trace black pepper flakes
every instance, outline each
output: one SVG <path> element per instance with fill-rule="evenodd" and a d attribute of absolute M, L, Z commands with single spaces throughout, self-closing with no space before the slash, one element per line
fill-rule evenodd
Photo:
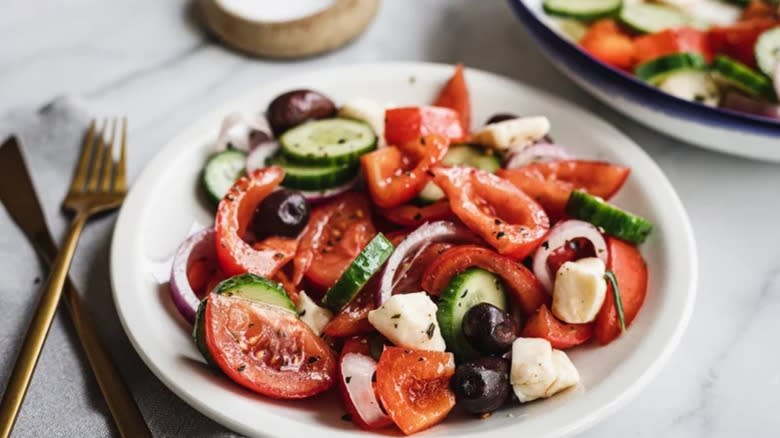
<path fill-rule="evenodd" d="M 397 319 L 401 318 L 401 314 L 399 313 L 400 314 L 396 314 L 392 316 L 391 315 L 391 319 Z"/>
<path fill-rule="evenodd" d="M 236 369 L 238 372 L 242 372 L 246 369 L 246 365 L 243 364 L 236 368 Z"/>
<path fill-rule="evenodd" d="M 349 376 L 346 376 L 345 379 L 345 383 L 348 384 L 351 382 L 351 378 L 353 377 Z"/>
<path fill-rule="evenodd" d="M 426 332 L 427 335 L 429 339 L 432 339 L 433 335 L 434 335 L 436 326 L 435 325 L 434 323 L 431 323 L 428 328 Z"/>
<path fill-rule="evenodd" d="M 500 231 L 496 233 L 496 238 L 501 239 L 499 238 L 503 238 L 506 235 L 505 232 L 501 231 Z"/>

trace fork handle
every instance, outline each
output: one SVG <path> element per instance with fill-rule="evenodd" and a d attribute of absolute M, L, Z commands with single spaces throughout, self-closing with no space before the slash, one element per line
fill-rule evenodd
<path fill-rule="evenodd" d="M 9 379 L 0 407 L 0 438 L 7 438 L 11 433 L 34 371 L 58 305 L 79 238 L 88 216 L 85 211 L 79 211 L 72 221 L 61 249 L 54 261 L 51 273 L 47 280 L 35 314 L 28 329 L 26 337 Z"/>

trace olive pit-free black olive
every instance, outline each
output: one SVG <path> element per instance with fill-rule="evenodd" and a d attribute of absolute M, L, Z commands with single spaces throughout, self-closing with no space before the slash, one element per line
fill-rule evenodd
<path fill-rule="evenodd" d="M 251 228 L 258 240 L 270 236 L 295 237 L 301 232 L 308 222 L 310 211 L 308 203 L 300 192 L 287 189 L 281 189 L 273 192 L 262 201 L 255 210 Z"/>
<path fill-rule="evenodd" d="M 510 396 L 511 388 L 509 377 L 510 365 L 506 359 L 494 357 L 484 357 L 458 365 L 451 381 L 451 387 L 456 396 L 457 403 L 469 412 L 476 414 L 484 414 L 493 412 L 502 406 Z"/>
<path fill-rule="evenodd" d="M 332 100 L 322 94 L 315 91 L 304 89 L 300 89 L 287 92 L 276 97 L 270 104 L 267 110 L 267 116 L 272 129 L 277 136 L 289 129 L 309 120 L 321 119 L 335 116 L 337 111 L 336 106 Z"/>
<path fill-rule="evenodd" d="M 487 303 L 480 303 L 468 310 L 464 316 L 462 323 L 462 330 L 469 343 L 481 353 L 493 355 L 502 355 L 511 349 L 512 344 L 518 335 L 517 325 L 511 316 L 494 305 Z"/>

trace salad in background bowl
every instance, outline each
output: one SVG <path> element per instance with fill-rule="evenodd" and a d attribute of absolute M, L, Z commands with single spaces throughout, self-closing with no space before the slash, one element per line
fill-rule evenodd
<path fill-rule="evenodd" d="M 754 158 L 780 161 L 780 149 L 776 146 L 780 136 L 780 18 L 779 5 L 769 0 L 672 0 L 651 2 L 644 0 L 510 0 L 517 14 L 555 65 L 598 98 L 637 120 L 672 136 L 703 147 Z"/>

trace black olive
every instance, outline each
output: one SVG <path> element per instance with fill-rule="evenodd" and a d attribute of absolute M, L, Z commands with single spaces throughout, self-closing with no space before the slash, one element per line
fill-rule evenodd
<path fill-rule="evenodd" d="M 271 193 L 257 206 L 252 222 L 252 230 L 258 240 L 270 236 L 296 237 L 308 223 L 310 209 L 306 200 L 299 192 L 287 189 L 281 189 Z"/>
<path fill-rule="evenodd" d="M 290 91 L 276 97 L 270 104 L 267 110 L 267 117 L 274 133 L 278 135 L 291 128 L 309 120 L 320 119 L 335 116 L 337 109 L 333 101 L 327 97 L 317 92 L 310 90 L 303 89 Z"/>
<path fill-rule="evenodd" d="M 508 351 L 517 337 L 518 331 L 517 325 L 510 315 L 490 303 L 480 303 L 468 310 L 464 316 L 462 323 L 463 333 L 471 345 L 479 351 L 485 354 L 500 355 Z"/>
<path fill-rule="evenodd" d="M 514 119 L 519 118 L 519 116 L 509 113 L 498 113 L 493 115 L 487 120 L 485 124 L 487 125 L 501 122 Z"/>
<path fill-rule="evenodd" d="M 504 121 L 516 119 L 522 117 L 509 113 L 498 113 L 493 115 L 487 120 L 485 124 L 487 125 L 495 123 L 503 122 Z M 553 143 L 552 137 L 546 134 L 540 141 L 548 143 Z"/>
<path fill-rule="evenodd" d="M 451 382 L 451 386 L 456 396 L 457 403 L 470 413 L 479 414 L 491 413 L 501 407 L 507 400 L 512 391 L 509 379 L 509 364 L 506 359 L 491 357 L 484 357 L 479 359 L 461 364 L 457 368 Z"/>

